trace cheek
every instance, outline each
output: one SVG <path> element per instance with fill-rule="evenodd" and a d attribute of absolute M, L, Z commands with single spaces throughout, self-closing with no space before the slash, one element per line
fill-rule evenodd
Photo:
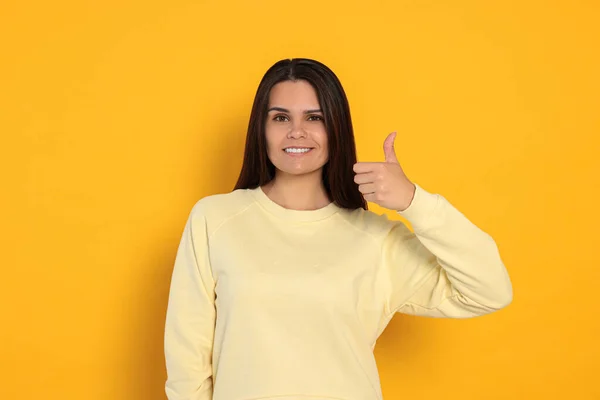
<path fill-rule="evenodd" d="M 328 148 L 328 137 L 326 132 L 323 128 L 323 131 L 319 133 L 319 139 L 318 137 L 319 143 L 321 145 L 322 149 L 327 150 Z"/>
<path fill-rule="evenodd" d="M 275 129 L 274 129 L 268 125 L 265 128 L 265 136 L 267 143 L 268 147 L 271 147 L 274 143 L 276 140 L 276 133 Z"/>
<path fill-rule="evenodd" d="M 271 154 L 281 147 L 282 139 L 283 137 L 282 130 L 271 126 L 271 127 L 267 126 L 266 129 L 265 136 L 267 144 L 267 149 L 270 155 Z"/>

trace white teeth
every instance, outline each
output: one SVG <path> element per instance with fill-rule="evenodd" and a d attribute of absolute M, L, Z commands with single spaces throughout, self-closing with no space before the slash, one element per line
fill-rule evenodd
<path fill-rule="evenodd" d="M 308 148 L 304 148 L 300 149 L 296 148 L 289 148 L 284 150 L 289 153 L 305 153 L 311 150 Z"/>

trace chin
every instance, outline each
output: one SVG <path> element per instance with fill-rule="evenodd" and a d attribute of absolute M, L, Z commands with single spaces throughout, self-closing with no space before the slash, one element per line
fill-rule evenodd
<path fill-rule="evenodd" d="M 298 176 L 313 174 L 322 172 L 323 166 L 321 166 L 314 168 L 295 168 L 297 169 L 291 168 L 293 169 L 287 168 L 282 168 L 276 165 L 275 166 L 276 168 L 279 172 L 287 175 Z"/>
<path fill-rule="evenodd" d="M 285 157 L 269 157 L 275 168 L 278 172 L 287 175 L 295 176 L 310 175 L 322 172 L 323 167 L 327 164 L 327 158 L 321 160 L 318 156 L 311 160 L 305 160 L 305 162 L 293 162 Z"/>
<path fill-rule="evenodd" d="M 320 167 L 319 169 L 311 170 L 285 170 L 279 169 L 280 172 L 285 174 L 288 175 L 299 176 L 313 174 L 318 172 L 322 169 Z"/>

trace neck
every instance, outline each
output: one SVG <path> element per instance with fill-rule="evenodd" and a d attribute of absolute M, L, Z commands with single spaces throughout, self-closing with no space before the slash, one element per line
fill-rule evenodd
<path fill-rule="evenodd" d="M 283 207 L 294 210 L 314 210 L 322 208 L 328 205 L 331 201 L 328 196 L 322 181 L 322 171 L 318 170 L 311 174 L 299 175 L 301 176 L 278 173 L 274 179 L 261 187 L 266 195 L 273 201 Z"/>

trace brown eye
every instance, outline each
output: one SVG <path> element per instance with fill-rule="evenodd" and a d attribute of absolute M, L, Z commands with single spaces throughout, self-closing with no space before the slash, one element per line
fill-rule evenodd
<path fill-rule="evenodd" d="M 276 115 L 273 119 L 274 121 L 279 122 L 285 122 L 287 120 L 287 116 L 283 115 Z"/>
<path fill-rule="evenodd" d="M 319 115 L 311 115 L 309 118 L 310 121 L 321 121 L 324 119 Z"/>

